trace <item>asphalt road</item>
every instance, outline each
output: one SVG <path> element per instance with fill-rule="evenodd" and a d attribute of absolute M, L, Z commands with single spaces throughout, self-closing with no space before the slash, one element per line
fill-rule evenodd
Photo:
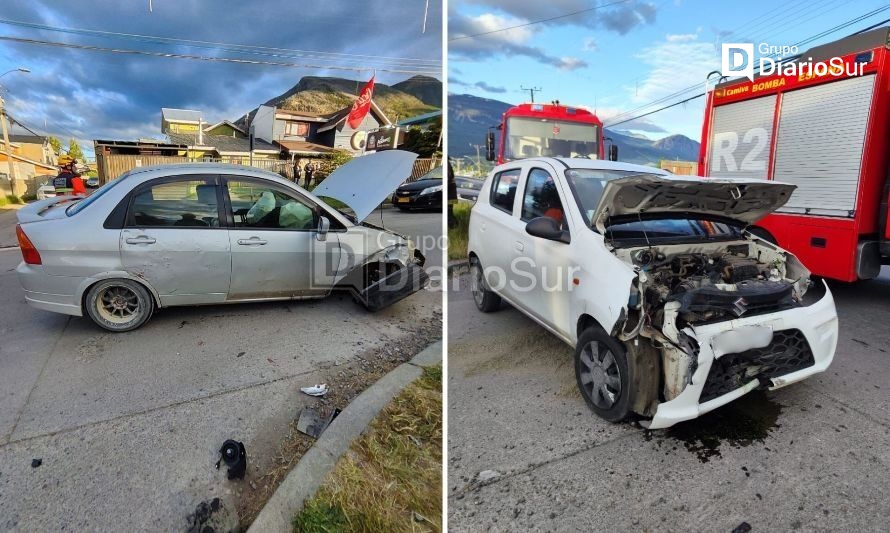
<path fill-rule="evenodd" d="M 201 502 L 217 496 L 231 503 L 242 491 L 250 489 L 247 481 L 226 481 L 225 469 L 215 470 L 220 444 L 229 437 L 246 443 L 250 476 L 271 464 L 280 441 L 300 408 L 314 401 L 299 393 L 299 387 L 331 381 L 339 366 L 354 361 L 361 354 L 415 334 L 419 324 L 433 324 L 441 318 L 441 291 L 425 290 L 373 315 L 344 295 L 317 301 L 164 309 L 140 330 L 122 334 L 105 333 L 86 320 L 33 310 L 26 305 L 14 271 L 21 258 L 18 249 L 0 250 L 0 339 L 0 530 L 55 531 L 185 530 L 187 516 Z M 441 216 L 434 213 L 402 213 L 384 211 L 385 226 L 408 235 L 441 235 Z M 431 265 L 441 264 L 441 251 L 427 250 Z M 32 459 L 43 459 L 40 467 L 32 468 Z"/>
<path fill-rule="evenodd" d="M 592 531 L 731 531 L 746 521 L 756 531 L 887 531 L 890 502 L 886 495 L 890 483 L 890 330 L 890 271 L 886 267 L 879 279 L 854 285 L 832 284 L 840 319 L 840 339 L 835 361 L 825 374 L 771 393 L 754 393 L 698 420 L 680 424 L 669 430 L 646 432 L 631 423 L 611 424 L 591 414 L 576 390 L 571 348 L 507 305 L 493 315 L 477 312 L 463 275 L 449 294 L 449 424 L 449 529 L 455 531 Z"/>

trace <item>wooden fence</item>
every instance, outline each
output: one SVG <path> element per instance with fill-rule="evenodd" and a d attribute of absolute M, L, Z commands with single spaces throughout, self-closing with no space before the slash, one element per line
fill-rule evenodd
<path fill-rule="evenodd" d="M 436 167 L 441 166 L 442 162 L 441 158 L 432 157 L 434 158 L 419 158 L 415 160 L 414 167 L 410 178 L 405 181 L 410 182 L 415 181 Z"/>

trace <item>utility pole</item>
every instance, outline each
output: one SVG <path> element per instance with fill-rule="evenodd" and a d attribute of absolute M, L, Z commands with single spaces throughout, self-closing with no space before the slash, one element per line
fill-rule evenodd
<path fill-rule="evenodd" d="M 481 162 L 481 158 L 480 151 L 483 146 L 481 145 L 475 144 L 471 145 L 476 149 L 476 169 L 477 175 L 482 175 Z"/>
<path fill-rule="evenodd" d="M 527 88 L 523 86 L 521 86 L 521 90 L 530 92 L 531 102 L 532 103 L 536 102 L 535 101 L 534 97 L 536 92 L 540 92 L 542 89 L 539 87 L 533 87 Z"/>
<path fill-rule="evenodd" d="M 7 115 L 5 109 L 5 102 L 0 94 L 0 125 L 2 125 L 2 132 L 4 145 L 8 166 L 10 189 L 10 194 L 15 195 L 15 186 L 17 182 L 17 169 L 13 160 L 12 149 L 9 138 L 7 124 Z"/>
<path fill-rule="evenodd" d="M 2 132 L 9 173 L 8 176 L 10 183 L 10 193 L 15 196 L 15 185 L 17 181 L 17 170 L 13 161 L 12 148 L 9 139 L 7 125 L 7 114 L 5 108 L 5 103 L 0 93 L 0 126 L 2 126 Z M 13 72 L 29 73 L 30 69 L 20 67 L 0 74 L 0 78 Z"/>

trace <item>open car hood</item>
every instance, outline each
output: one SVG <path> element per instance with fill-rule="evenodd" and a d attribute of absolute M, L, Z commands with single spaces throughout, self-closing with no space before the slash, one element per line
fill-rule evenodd
<path fill-rule="evenodd" d="M 706 178 L 645 174 L 641 174 L 608 181 L 604 186 L 600 201 L 590 220 L 601 233 L 609 225 L 608 218 L 626 215 L 648 214 L 695 214 L 720 217 L 737 221 L 746 226 L 758 220 L 784 205 L 790 197 L 796 186 L 780 182 L 750 179 Z"/>
<path fill-rule="evenodd" d="M 354 158 L 338 168 L 311 192 L 316 196 L 325 196 L 337 199 L 348 205 L 355 213 L 358 221 L 363 220 L 379 205 L 402 183 L 411 176 L 417 154 L 400 150 L 389 150 Z"/>

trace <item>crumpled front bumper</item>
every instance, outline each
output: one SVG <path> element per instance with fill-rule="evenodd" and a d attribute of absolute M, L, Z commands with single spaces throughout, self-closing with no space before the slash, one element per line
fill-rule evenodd
<path fill-rule="evenodd" d="M 799 330 L 805 337 L 813 356 L 814 365 L 766 380 L 770 391 L 796 382 L 827 369 L 834 357 L 838 338 L 838 320 L 833 298 L 826 283 L 826 293 L 821 299 L 811 305 L 778 312 L 688 328 L 684 331 L 698 342 L 699 350 L 696 369 L 689 384 L 676 398 L 658 405 L 656 412 L 651 421 L 641 423 L 650 429 L 666 428 L 683 421 L 692 419 L 730 402 L 759 387 L 762 378 L 753 377 L 744 385 L 718 397 L 700 403 L 700 399 L 713 364 L 720 357 L 727 357 L 733 354 L 715 355 L 714 342 L 723 332 L 747 326 L 766 326 L 777 332 L 785 330 Z"/>
<path fill-rule="evenodd" d="M 357 296 L 370 311 L 376 311 L 393 304 L 422 289 L 429 282 L 429 274 L 417 263 L 411 262 L 407 266 L 392 273 L 358 292 Z"/>

